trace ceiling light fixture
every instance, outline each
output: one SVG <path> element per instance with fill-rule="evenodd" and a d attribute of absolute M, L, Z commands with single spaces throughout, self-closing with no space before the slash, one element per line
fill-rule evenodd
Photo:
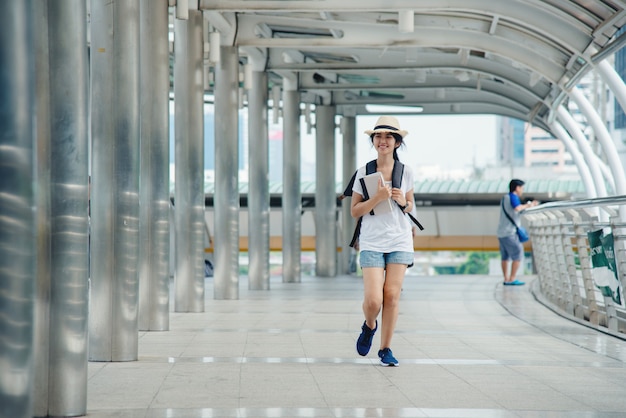
<path fill-rule="evenodd" d="M 398 19 L 399 31 L 402 33 L 410 33 L 414 32 L 414 10 L 400 10 Z"/>
<path fill-rule="evenodd" d="M 422 113 L 424 109 L 422 106 L 404 106 L 382 105 L 375 105 L 367 104 L 365 107 L 368 112 L 374 114 L 409 114 Z"/>

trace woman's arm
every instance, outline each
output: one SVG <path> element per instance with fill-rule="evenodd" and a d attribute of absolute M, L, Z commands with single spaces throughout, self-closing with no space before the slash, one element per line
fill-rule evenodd
<path fill-rule="evenodd" d="M 363 196 L 357 192 L 353 192 L 351 204 L 351 214 L 353 218 L 358 218 L 372 211 L 375 206 L 380 202 L 387 198 L 391 197 L 391 191 L 389 187 L 385 186 L 382 180 L 380 180 L 377 193 L 368 200 L 363 200 Z"/>

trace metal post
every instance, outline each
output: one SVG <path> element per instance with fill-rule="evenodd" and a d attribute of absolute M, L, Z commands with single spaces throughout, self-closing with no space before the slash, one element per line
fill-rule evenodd
<path fill-rule="evenodd" d="M 91 276 L 89 330 L 89 359 L 96 361 L 134 361 L 138 355 L 138 327 L 137 323 L 138 301 L 139 180 L 139 0 L 126 1 L 112 0 L 91 0 L 91 128 L 92 132 L 91 247 Z"/>
<path fill-rule="evenodd" d="M 582 154 L 575 145 L 572 138 L 560 123 L 554 122 L 551 126 L 557 137 L 564 143 L 565 147 L 570 154 L 577 168 L 582 181 L 585 187 L 587 198 L 593 198 L 597 197 L 596 189 L 590 169 L 586 163 Z"/>
<path fill-rule="evenodd" d="M 300 123 L 299 93 L 294 89 L 284 89 L 283 94 L 283 161 L 282 234 L 283 270 L 283 282 L 301 282 L 301 213 L 302 209 L 300 184 L 301 180 L 300 169 L 301 165 L 300 150 Z"/>
<path fill-rule="evenodd" d="M 232 46 L 221 46 L 221 59 L 216 67 L 215 110 L 215 195 L 214 199 L 215 221 L 215 244 L 214 299 L 239 299 L 239 201 L 238 178 L 238 114 L 239 68 L 237 48 Z"/>
<path fill-rule="evenodd" d="M 342 175 L 342 184 L 345 188 L 356 170 L 356 116 L 344 116 L 342 119 L 343 148 L 342 153 L 343 166 Z M 350 263 L 354 251 L 349 245 L 352 238 L 355 226 L 355 220 L 351 215 L 350 206 L 351 202 L 349 198 L 342 201 L 341 214 L 342 227 L 341 242 L 342 251 L 341 256 L 342 261 L 341 266 L 342 271 L 346 274 L 350 273 Z"/>
<path fill-rule="evenodd" d="M 581 91 L 575 87 L 570 93 L 570 97 L 576 102 L 580 110 L 585 116 L 592 127 L 603 149 L 615 181 L 616 193 L 621 195 L 626 194 L 626 175 L 613 141 L 606 127 L 596 111 Z"/>
<path fill-rule="evenodd" d="M 269 239 L 270 235 L 269 228 L 270 207 L 269 202 L 269 165 L 268 130 L 268 96 L 267 73 L 260 71 L 252 71 L 252 88 L 248 91 L 249 131 L 249 171 L 248 194 L 248 216 L 249 290 L 266 290 L 270 288 L 269 275 Z"/>
<path fill-rule="evenodd" d="M 141 160 L 140 175 L 140 205 L 139 288 L 139 314 L 138 324 L 139 330 L 169 331 L 169 207 L 170 203 L 169 178 L 169 84 L 168 5 L 166 1 L 140 0 L 140 156 Z"/>
<path fill-rule="evenodd" d="M 39 32 L 38 67 L 38 132 L 38 185 L 42 192 L 38 199 L 38 220 L 47 220 L 48 226 L 38 228 L 37 239 L 39 246 L 38 261 L 42 267 L 38 272 L 38 294 L 36 330 L 37 343 L 35 401 L 35 416 L 76 416 L 86 414 L 87 392 L 88 259 L 88 78 L 86 10 L 85 3 L 77 4 L 70 0 L 61 0 L 53 2 L 38 2 L 37 12 Z"/>
<path fill-rule="evenodd" d="M 607 195 L 606 186 L 604 182 L 603 177 L 597 162 L 593 157 L 594 153 L 589 144 L 589 142 L 582 132 L 579 126 L 572 116 L 563 106 L 558 106 L 557 115 L 559 120 L 575 140 L 586 163 L 590 171 L 595 187 L 596 192 L 598 197 L 606 197 Z"/>
<path fill-rule="evenodd" d="M 33 210 L 34 203 L 34 145 L 35 135 L 33 119 L 36 109 L 34 91 L 35 82 L 34 63 L 34 40 L 33 9 L 31 1 L 10 0 L 3 3 L 0 15 L 0 108 L 0 305 L 4 313 L 0 318 L 0 371 L 0 403 L 3 415 L 23 418 L 32 417 L 33 387 L 33 316 L 35 293 L 35 218 Z"/>
<path fill-rule="evenodd" d="M 174 78 L 175 112 L 175 214 L 176 243 L 175 254 L 176 259 L 175 276 L 175 312 L 203 312 L 205 292 L 204 283 L 204 121 L 203 96 L 204 92 L 203 71 L 203 59 L 202 12 L 195 10 L 189 10 L 189 20 L 175 20 L 175 53 Z"/>
<path fill-rule="evenodd" d="M 323 277 L 334 277 L 337 273 L 337 213 L 335 175 L 335 106 L 316 106 L 316 176 L 315 205 L 316 249 L 316 275 Z"/>
<path fill-rule="evenodd" d="M 36 299 L 34 315 L 34 382 L 33 386 L 34 416 L 47 416 L 49 403 L 50 335 L 50 297 L 52 261 L 51 256 L 51 237 L 50 230 L 51 224 L 50 193 L 51 183 L 50 174 L 51 170 L 50 93 L 50 75 L 48 23 L 48 2 L 43 0 L 36 0 L 33 7 L 36 29 L 35 46 L 36 96 L 37 105 L 36 110 L 37 145 L 36 150 L 36 182 L 37 186 L 36 203 Z"/>

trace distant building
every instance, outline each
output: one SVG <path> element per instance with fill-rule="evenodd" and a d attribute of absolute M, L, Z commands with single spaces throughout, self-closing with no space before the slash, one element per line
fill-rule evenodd
<path fill-rule="evenodd" d="M 573 161 L 570 154 L 566 150 L 564 144 L 561 140 L 555 138 L 540 128 L 532 126 L 528 126 L 524 138 L 524 166 L 529 167 L 550 167 L 554 173 L 574 172 L 577 168 L 573 167 Z"/>
<path fill-rule="evenodd" d="M 506 117 L 501 117 L 498 122 L 499 134 L 497 141 L 498 150 L 497 155 L 499 168 L 487 170 L 485 174 L 489 177 L 500 176 L 507 177 L 522 177 L 526 179 L 538 179 L 546 177 L 555 178 L 577 178 L 578 174 L 571 157 L 561 140 L 554 137 L 542 129 L 531 125 L 523 121 Z"/>
<path fill-rule="evenodd" d="M 524 166 L 525 150 L 525 138 L 524 134 L 526 123 L 520 120 L 506 117 L 499 117 L 497 124 L 498 128 L 497 151 L 497 158 L 500 165 L 517 167 Z"/>

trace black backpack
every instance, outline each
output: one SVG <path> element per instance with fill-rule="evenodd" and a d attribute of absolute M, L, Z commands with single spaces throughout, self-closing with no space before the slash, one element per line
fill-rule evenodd
<path fill-rule="evenodd" d="M 404 168 L 404 164 L 395 159 L 392 171 L 392 188 L 400 188 L 401 186 Z M 355 172 L 352 177 L 343 193 L 340 197 L 341 200 L 348 196 L 352 196 L 352 190 L 356 177 L 357 172 Z M 362 217 L 358 218 L 353 236 L 353 237 L 349 246 L 354 248 L 358 239 L 360 232 Z M 372 160 L 366 164 L 366 175 L 375 173 L 377 168 L 377 160 Z M 410 213 L 406 213 L 420 230 L 424 230 L 424 228 L 418 220 Z M 364 194 L 363 199 L 368 201 L 369 197 L 364 182 L 363 177 L 360 180 Z M 369 213 L 374 215 L 373 211 Z M 398 203 L 398 207 L 402 207 Z"/>

